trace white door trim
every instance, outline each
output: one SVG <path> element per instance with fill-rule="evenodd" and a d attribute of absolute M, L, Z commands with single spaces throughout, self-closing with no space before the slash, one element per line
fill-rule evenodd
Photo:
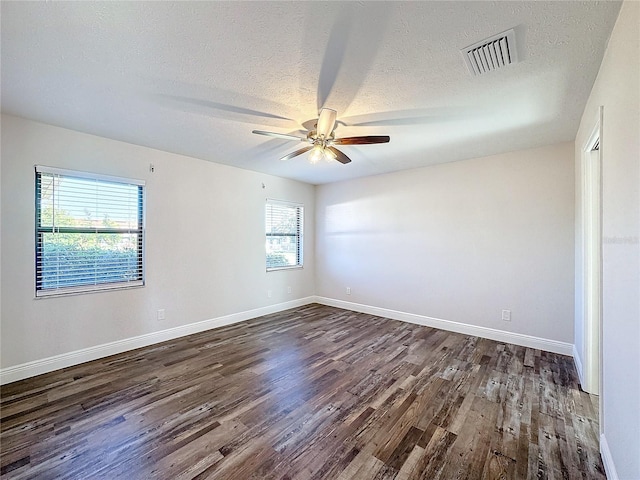
<path fill-rule="evenodd" d="M 583 347 L 584 381 L 583 390 L 600 396 L 600 427 L 603 432 L 602 359 L 602 176 L 602 129 L 603 107 L 600 107 L 594 127 L 582 151 L 582 225 L 583 303 L 583 313 L 584 336 Z"/>

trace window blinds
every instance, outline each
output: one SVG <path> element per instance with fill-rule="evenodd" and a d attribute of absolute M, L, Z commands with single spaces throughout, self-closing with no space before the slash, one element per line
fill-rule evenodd
<path fill-rule="evenodd" d="M 266 270 L 271 270 L 295 267 L 301 267 L 303 263 L 303 205 L 271 200 L 267 200 L 266 207 Z"/>
<path fill-rule="evenodd" d="M 144 280 L 144 203 L 144 182 L 48 168 L 37 166 L 36 174 L 36 296 L 42 296 L 141 285 Z"/>

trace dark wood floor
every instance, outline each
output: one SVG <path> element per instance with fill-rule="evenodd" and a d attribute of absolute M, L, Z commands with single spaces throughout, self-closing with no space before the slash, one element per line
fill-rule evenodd
<path fill-rule="evenodd" d="M 580 390 L 571 358 L 550 353 L 318 305 L 311 305 L 118 355 L 7 385 L 1 388 L 1 478 L 253 479 L 604 479 L 597 443 L 597 416 L 589 396 Z"/>

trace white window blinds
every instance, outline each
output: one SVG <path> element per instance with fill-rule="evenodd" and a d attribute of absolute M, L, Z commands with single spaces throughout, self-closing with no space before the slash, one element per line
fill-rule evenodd
<path fill-rule="evenodd" d="M 266 207 L 266 265 L 267 271 L 285 268 L 303 267 L 303 205 L 271 200 L 267 200 Z"/>
<path fill-rule="evenodd" d="M 44 296 L 144 285 L 144 182 L 140 181 L 109 177 L 36 166 L 36 276 L 36 296 Z"/>

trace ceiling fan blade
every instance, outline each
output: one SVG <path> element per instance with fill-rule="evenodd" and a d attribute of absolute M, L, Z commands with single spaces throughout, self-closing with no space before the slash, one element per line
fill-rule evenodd
<path fill-rule="evenodd" d="M 359 145 L 370 144 L 387 143 L 391 140 L 389 136 L 359 136 L 357 137 L 347 137 L 339 139 L 336 139 L 332 142 L 337 145 Z"/>
<path fill-rule="evenodd" d="M 309 145 L 295 151 L 286 155 L 279 160 L 284 161 L 285 161 L 295 157 L 304 153 L 312 149 L 314 147 L 311 145 Z"/>
<path fill-rule="evenodd" d="M 269 136 L 283 139 L 287 140 L 304 141 L 306 140 L 306 137 L 300 137 L 288 134 L 284 134 L 280 133 L 272 132 L 257 130 L 253 130 L 252 133 L 257 134 Z"/>
<path fill-rule="evenodd" d="M 330 146 L 326 148 L 331 151 L 335 156 L 337 161 L 343 164 L 351 163 L 351 159 L 345 155 L 345 154 L 333 147 Z"/>
<path fill-rule="evenodd" d="M 337 112 L 334 110 L 326 108 L 321 109 L 316 129 L 318 136 L 323 136 L 327 139 L 331 134 L 335 126 L 336 116 L 337 118 Z"/>

